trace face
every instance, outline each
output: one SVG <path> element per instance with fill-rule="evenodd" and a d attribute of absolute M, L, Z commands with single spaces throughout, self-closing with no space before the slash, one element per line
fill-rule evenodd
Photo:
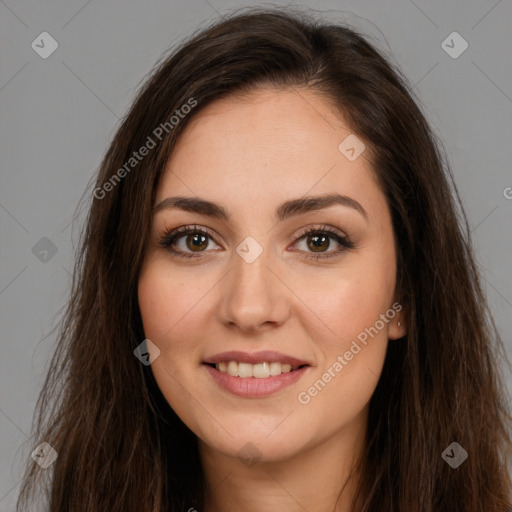
<path fill-rule="evenodd" d="M 241 455 L 251 442 L 261 460 L 283 460 L 330 440 L 364 430 L 369 402 L 381 372 L 389 339 L 402 337 L 404 326 L 395 297 L 396 255 L 390 214 L 384 195 L 377 184 L 366 151 L 332 105 L 312 91 L 288 89 L 256 91 L 243 98 L 230 97 L 211 104 L 189 123 L 176 145 L 157 190 L 151 234 L 139 280 L 138 296 L 145 334 L 160 351 L 151 366 L 158 385 L 170 405 L 204 445 L 227 456 Z"/>

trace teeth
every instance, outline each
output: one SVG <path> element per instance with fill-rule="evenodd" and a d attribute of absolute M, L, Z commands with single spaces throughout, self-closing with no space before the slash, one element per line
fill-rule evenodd
<path fill-rule="evenodd" d="M 228 363 L 227 372 L 230 376 L 234 376 L 234 377 L 238 375 L 238 363 L 234 361 L 231 361 Z"/>
<path fill-rule="evenodd" d="M 271 362 L 270 365 L 270 375 L 273 376 L 280 375 L 281 373 L 281 363 L 277 362 Z"/>
<path fill-rule="evenodd" d="M 270 370 L 269 363 L 265 362 L 263 363 L 254 365 L 252 368 L 252 372 L 254 377 L 259 378 L 268 378 L 270 375 Z"/>
<path fill-rule="evenodd" d="M 227 362 L 221 362 L 215 365 L 216 369 L 233 377 L 248 378 L 252 377 L 259 378 L 267 378 L 271 376 L 276 376 L 282 373 L 287 373 L 298 368 L 299 366 L 292 366 L 289 364 L 282 364 L 279 362 L 264 362 L 256 364 L 244 363 L 239 363 L 235 361 L 231 361 Z"/>
<path fill-rule="evenodd" d="M 253 377 L 253 365 L 246 363 L 239 363 L 238 366 L 238 376 L 244 378 Z"/>

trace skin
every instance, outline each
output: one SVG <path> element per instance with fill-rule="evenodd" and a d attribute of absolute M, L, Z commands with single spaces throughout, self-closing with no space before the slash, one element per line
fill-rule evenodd
<path fill-rule="evenodd" d="M 365 443 L 368 404 L 380 376 L 389 339 L 405 336 L 404 320 L 399 312 L 366 344 L 307 404 L 299 403 L 298 394 L 305 391 L 350 348 L 357 335 L 375 323 L 395 303 L 396 255 L 390 214 L 386 200 L 376 182 L 366 151 L 350 162 L 337 148 L 351 132 L 340 112 L 314 91 L 290 89 L 261 89 L 242 97 L 231 97 L 214 102 L 193 118 L 179 139 L 158 186 L 155 205 L 170 196 L 198 196 L 222 205 L 231 216 L 228 221 L 170 207 L 156 212 L 139 280 L 138 296 L 145 334 L 161 351 L 151 366 L 162 393 L 183 421 L 198 437 L 201 457 L 210 491 L 206 512 L 279 510 L 285 511 L 349 511 L 356 475 L 340 493 Z M 309 362 L 311 366 L 297 383 L 266 397 L 242 398 L 220 389 L 202 364 L 207 357 L 229 350 L 256 351 L 273 349 Z M 348 196 L 360 203 L 368 217 L 347 206 L 336 205 L 277 221 L 273 215 L 279 204 L 291 199 L 335 192 Z M 318 254 L 307 237 L 296 237 L 302 228 L 318 228 L 327 223 L 357 244 L 331 258 L 316 261 L 310 257 Z M 167 230 L 193 223 L 212 232 L 205 249 L 195 252 L 184 234 L 174 247 L 195 255 L 192 259 L 177 257 L 158 243 Z M 235 250 L 248 235 L 254 238 L 264 250 L 261 255 L 249 264 Z M 251 463 L 244 462 L 239 455 L 248 451 L 247 442 L 257 448 Z M 320 252 L 334 252 L 341 246 L 333 239 L 323 244 Z"/>

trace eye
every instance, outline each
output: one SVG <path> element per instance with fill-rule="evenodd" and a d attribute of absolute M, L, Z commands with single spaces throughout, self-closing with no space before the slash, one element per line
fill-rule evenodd
<path fill-rule="evenodd" d="M 337 256 L 346 250 L 355 248 L 355 244 L 351 241 L 349 237 L 326 226 L 314 228 L 309 228 L 303 231 L 299 235 L 299 240 L 295 243 L 305 243 L 305 248 L 304 252 L 312 252 L 305 257 L 316 260 Z M 331 239 L 339 246 L 336 249 L 326 252 L 332 246 Z"/>
<path fill-rule="evenodd" d="M 188 225 L 166 232 L 159 241 L 159 245 L 167 249 L 175 256 L 189 258 L 196 257 L 196 254 L 204 252 L 208 248 L 210 239 L 214 241 L 214 238 L 210 231 L 196 225 Z"/>
<path fill-rule="evenodd" d="M 300 249 L 300 252 L 310 253 L 305 258 L 317 260 L 333 257 L 338 255 L 346 250 L 355 248 L 355 244 L 347 236 L 340 233 L 327 226 L 320 226 L 322 227 L 309 228 L 300 232 L 295 244 L 305 243 L 305 249 Z M 196 225 L 187 225 L 164 233 L 159 242 L 160 246 L 165 248 L 174 256 L 188 258 L 201 257 L 201 253 L 207 252 L 211 239 L 216 245 L 214 237 L 210 231 Z M 332 241 L 339 246 L 333 250 L 326 251 L 332 246 Z"/>

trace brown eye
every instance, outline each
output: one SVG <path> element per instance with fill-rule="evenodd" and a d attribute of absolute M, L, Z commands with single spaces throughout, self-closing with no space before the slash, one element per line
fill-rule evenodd
<path fill-rule="evenodd" d="M 330 237 L 323 235 L 314 234 L 316 235 L 309 235 L 307 238 L 307 244 L 310 249 L 314 252 L 322 252 L 328 249 L 330 244 Z"/>
<path fill-rule="evenodd" d="M 195 234 L 190 234 L 186 236 L 186 244 L 189 249 L 195 252 L 200 252 L 208 246 L 208 237 L 201 233 L 193 233 Z"/>
<path fill-rule="evenodd" d="M 305 257 L 316 260 L 324 259 L 339 256 L 347 249 L 353 249 L 357 246 L 345 235 L 343 235 L 325 226 L 322 228 L 313 228 L 302 231 L 296 243 L 300 251 L 305 253 Z M 334 242 L 334 247 L 330 250 Z M 301 249 L 300 245 L 304 246 Z"/>
<path fill-rule="evenodd" d="M 208 253 L 209 244 L 216 245 L 215 238 L 210 232 L 203 228 L 195 225 L 186 225 L 164 234 L 159 241 L 159 245 L 165 248 L 174 256 L 189 258 L 194 257 L 202 257 L 202 253 Z"/>

